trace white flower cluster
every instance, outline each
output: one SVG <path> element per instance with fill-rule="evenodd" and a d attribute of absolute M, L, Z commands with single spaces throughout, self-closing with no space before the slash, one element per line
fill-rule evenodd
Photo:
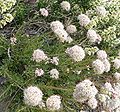
<path fill-rule="evenodd" d="M 25 104 L 32 106 L 37 106 L 42 104 L 43 103 L 42 100 L 43 94 L 41 90 L 37 87 L 33 86 L 31 86 L 25 89 L 24 90 L 24 100 Z"/>
<path fill-rule="evenodd" d="M 54 58 L 50 59 L 50 63 L 55 64 L 53 65 L 58 65 L 59 63 L 59 58 L 57 57 L 52 57 Z"/>
<path fill-rule="evenodd" d="M 34 86 L 31 86 L 25 89 L 24 90 L 24 100 L 25 104 L 29 105 L 30 106 L 39 106 L 41 108 L 45 107 L 45 105 L 42 99 L 43 97 L 43 93 L 42 92 L 38 87 Z M 56 95 L 53 95 L 49 97 L 46 101 L 46 105 L 48 109 L 52 111 L 59 110 L 61 107 L 61 100 L 60 96 Z"/>
<path fill-rule="evenodd" d="M 104 109 L 105 110 L 109 112 L 114 112 L 112 111 L 118 112 L 120 111 L 116 111 L 120 109 L 120 84 L 118 83 L 114 83 L 112 87 L 111 83 L 106 82 L 105 84 L 101 89 L 101 94 L 98 95 L 98 98 L 102 104 Z"/>
<path fill-rule="evenodd" d="M 94 61 L 93 60 L 92 67 L 94 68 L 94 72 L 97 74 L 102 74 L 103 73 L 105 68 L 103 62 L 101 60 L 97 59 Z"/>
<path fill-rule="evenodd" d="M 61 42 L 66 42 L 71 43 L 73 40 L 65 30 L 63 24 L 59 21 L 55 21 L 51 22 L 50 26 L 52 30 L 59 38 Z"/>
<path fill-rule="evenodd" d="M 91 21 L 87 15 L 83 14 L 82 14 L 78 16 L 78 19 L 81 26 L 88 26 L 86 25 L 90 24 Z"/>
<path fill-rule="evenodd" d="M 102 50 L 99 50 L 97 53 L 97 58 L 101 60 L 103 60 L 107 59 L 107 55 L 106 51 Z"/>
<path fill-rule="evenodd" d="M 120 73 L 116 72 L 115 71 L 114 76 L 117 82 L 120 82 Z"/>
<path fill-rule="evenodd" d="M 66 27 L 68 28 L 66 29 L 68 33 L 72 34 L 73 33 L 77 32 L 76 26 L 74 25 L 70 25 Z"/>
<path fill-rule="evenodd" d="M 58 29 L 64 30 L 62 29 L 64 29 L 64 25 L 59 21 L 55 21 L 51 22 L 50 26 L 53 32 L 54 31 Z"/>
<path fill-rule="evenodd" d="M 71 7 L 70 3 L 68 1 L 64 1 L 60 4 L 63 10 L 69 11 Z"/>
<path fill-rule="evenodd" d="M 36 49 L 38 50 L 34 50 L 32 57 L 33 61 L 34 61 L 38 62 L 43 61 L 48 59 L 47 55 L 40 49 Z"/>
<path fill-rule="evenodd" d="M 92 98 L 88 100 L 88 106 L 92 108 L 93 109 L 95 109 L 97 107 L 98 103 L 99 102 L 95 99 L 97 98 Z"/>
<path fill-rule="evenodd" d="M 10 40 L 11 44 L 14 45 L 16 44 L 17 39 L 15 37 L 11 37 Z"/>
<path fill-rule="evenodd" d="M 105 17 L 107 12 L 104 6 L 97 6 L 96 9 L 97 14 L 100 16 Z"/>
<path fill-rule="evenodd" d="M 110 71 L 110 67 L 111 67 L 110 63 L 107 58 L 107 54 L 104 50 L 99 50 L 97 53 L 97 57 L 98 59 L 94 60 L 96 61 L 93 61 L 92 65 L 96 74 L 103 74 L 105 72 L 109 72 Z"/>
<path fill-rule="evenodd" d="M 111 65 L 108 59 L 104 59 L 106 60 L 102 60 L 103 63 L 105 67 L 105 71 L 104 69 L 105 72 L 109 72 L 111 67 Z"/>
<path fill-rule="evenodd" d="M 59 77 L 59 73 L 57 69 L 53 69 L 49 71 L 49 72 L 51 76 L 49 77 L 56 79 L 60 78 Z"/>
<path fill-rule="evenodd" d="M 44 73 L 45 72 L 41 69 L 36 68 L 35 73 L 36 76 L 42 76 Z"/>
<path fill-rule="evenodd" d="M 113 60 L 114 64 L 112 65 L 116 68 L 114 69 L 119 69 L 120 67 L 120 59 L 117 58 Z"/>
<path fill-rule="evenodd" d="M 56 95 L 53 95 L 51 96 L 47 99 L 46 104 L 47 108 L 52 111 L 59 110 L 61 107 L 61 100 L 60 96 Z"/>
<path fill-rule="evenodd" d="M 76 62 L 81 61 L 85 58 L 85 53 L 82 47 L 77 45 L 74 45 L 74 46 L 66 49 L 66 53 Z"/>
<path fill-rule="evenodd" d="M 40 49 L 37 49 L 36 51 L 35 49 L 32 55 L 32 60 L 38 62 L 40 62 L 45 60 L 49 61 L 46 63 L 51 63 L 57 65 L 58 65 L 59 60 L 58 57 L 53 57 L 52 59 L 48 58 L 46 54 Z M 51 78 L 58 79 L 59 77 L 59 73 L 57 69 L 53 69 L 49 71 L 50 75 Z M 44 73 L 45 72 L 41 69 L 36 68 L 35 73 L 36 76 L 42 76 Z"/>
<path fill-rule="evenodd" d="M 16 1 L 17 0 L 1 0 L 0 3 L 0 13 L 2 17 L 2 19 L 0 19 L 0 28 L 4 28 L 2 27 L 4 26 L 8 23 L 9 23 L 15 18 L 11 15 L 13 14 L 7 13 L 5 12 L 9 10 L 15 5 Z"/>
<path fill-rule="evenodd" d="M 85 103 L 83 102 L 88 101 L 88 105 L 93 109 L 95 109 L 97 106 L 97 101 L 95 97 L 96 97 L 96 95 L 98 92 L 97 88 L 95 87 L 93 83 L 89 80 L 85 80 L 77 84 L 73 94 L 74 99 L 79 102 L 81 103 Z"/>
<path fill-rule="evenodd" d="M 47 17 L 49 15 L 48 10 L 44 9 L 46 8 L 41 8 L 40 11 L 41 15 Z"/>
<path fill-rule="evenodd" d="M 91 43 L 98 43 L 99 44 L 102 40 L 102 39 L 99 34 L 97 34 L 95 30 L 89 29 L 87 33 L 87 37 Z"/>

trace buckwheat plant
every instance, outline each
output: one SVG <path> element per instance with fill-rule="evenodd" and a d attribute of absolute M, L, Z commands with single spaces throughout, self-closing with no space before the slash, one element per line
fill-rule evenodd
<path fill-rule="evenodd" d="M 16 24 L 12 24 L 14 31 L 14 37 L 6 38 L 6 36 L 1 34 L 0 37 L 0 75 L 6 78 L 6 82 L 4 84 L 0 77 L 0 79 L 2 86 L 0 85 L 3 89 L 2 96 L 0 93 L 0 99 L 7 99 L 8 103 L 7 104 L 6 111 L 13 112 L 120 112 L 120 0 L 70 0 L 66 1 L 58 0 L 20 0 L 15 8 L 17 14 L 15 20 Z M 2 19 L 0 19 L 0 26 L 1 28 L 13 20 L 12 9 L 17 1 L 7 0 L 2 0 L 0 3 L 0 12 Z"/>

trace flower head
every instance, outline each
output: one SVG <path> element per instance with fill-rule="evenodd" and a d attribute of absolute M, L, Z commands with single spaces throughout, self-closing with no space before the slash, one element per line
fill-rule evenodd
<path fill-rule="evenodd" d="M 101 60 L 105 60 L 107 58 L 107 54 L 106 51 L 102 50 L 99 50 L 97 53 L 97 58 Z"/>
<path fill-rule="evenodd" d="M 52 111 L 59 110 L 61 107 L 61 100 L 60 96 L 56 95 L 53 95 L 51 96 L 47 99 L 46 104 L 47 108 Z"/>
<path fill-rule="evenodd" d="M 117 59 L 117 58 L 113 60 L 114 64 L 113 67 L 114 65 L 115 69 L 119 69 L 120 67 L 120 59 Z"/>
<path fill-rule="evenodd" d="M 81 26 L 86 26 L 91 22 L 88 16 L 84 14 L 82 14 L 78 16 L 78 19 Z"/>
<path fill-rule="evenodd" d="M 57 69 L 51 69 L 53 70 L 49 70 L 51 71 L 49 72 L 51 76 L 49 77 L 57 79 L 59 78 L 59 73 Z"/>
<path fill-rule="evenodd" d="M 81 61 L 85 58 L 85 53 L 82 47 L 77 45 L 74 45 L 74 46 L 66 49 L 66 53 L 76 62 Z"/>
<path fill-rule="evenodd" d="M 66 42 L 71 43 L 73 40 L 64 29 L 58 29 L 53 32 L 58 36 L 60 41 L 62 42 Z"/>
<path fill-rule="evenodd" d="M 58 29 L 62 29 L 63 30 L 64 29 L 64 25 L 59 21 L 54 21 L 52 22 L 51 22 L 50 26 L 53 31 L 57 30 Z"/>
<path fill-rule="evenodd" d="M 67 11 L 69 11 L 71 7 L 70 3 L 66 1 L 64 1 L 60 4 L 62 8 L 63 9 Z"/>
<path fill-rule="evenodd" d="M 97 74 L 101 74 L 105 71 L 105 67 L 103 62 L 101 60 L 97 59 L 94 61 L 93 61 L 92 65 L 94 69 L 94 72 Z"/>
<path fill-rule="evenodd" d="M 105 8 L 106 7 L 101 6 L 97 6 L 96 9 L 97 14 L 100 16 L 101 16 L 105 17 L 107 12 Z"/>
<path fill-rule="evenodd" d="M 68 33 L 72 33 L 71 34 L 76 32 L 77 30 L 75 25 L 71 25 L 67 26 L 67 29 L 66 29 Z"/>
<path fill-rule="evenodd" d="M 116 72 L 115 74 L 114 72 L 114 76 L 117 81 L 120 81 L 120 73 Z"/>
<path fill-rule="evenodd" d="M 36 76 L 42 76 L 44 73 L 45 72 L 41 69 L 36 68 L 35 73 Z"/>
<path fill-rule="evenodd" d="M 33 106 L 37 106 L 37 105 L 41 104 L 43 95 L 42 91 L 37 87 L 33 86 L 31 86 L 25 89 L 24 90 L 24 100 L 25 104 Z"/>
<path fill-rule="evenodd" d="M 95 109 L 97 107 L 98 101 L 97 102 L 96 98 L 92 98 L 88 100 L 88 106 L 89 106 L 93 109 Z"/>
<path fill-rule="evenodd" d="M 14 45 L 16 44 L 17 39 L 15 37 L 11 37 L 10 40 L 11 44 Z"/>
<path fill-rule="evenodd" d="M 98 91 L 94 85 L 90 80 L 85 80 L 81 82 L 76 85 L 73 95 L 74 99 L 77 100 L 77 101 L 82 103 L 92 98 L 95 98 L 95 96 L 98 92 Z"/>
<path fill-rule="evenodd" d="M 99 41 L 103 40 L 101 38 L 94 30 L 90 29 L 89 31 L 88 29 L 87 36 L 87 37 L 91 43 L 96 43 L 94 42 L 99 43 L 101 42 Z"/>
<path fill-rule="evenodd" d="M 43 61 L 47 59 L 47 55 L 40 49 L 36 49 L 38 50 L 34 50 L 32 57 L 33 60 L 37 62 Z"/>
<path fill-rule="evenodd" d="M 58 65 L 59 64 L 58 61 L 59 63 L 59 58 L 57 57 L 52 57 L 54 58 L 50 59 L 50 62 L 53 64 Z"/>
<path fill-rule="evenodd" d="M 44 8 L 42 8 L 40 9 L 41 15 L 42 15 L 46 17 L 47 17 L 49 13 L 47 12 L 49 11 Z"/>
<path fill-rule="evenodd" d="M 102 60 L 103 64 L 104 64 L 105 70 L 103 71 L 108 72 L 109 72 L 111 67 L 111 65 L 109 61 L 107 60 L 109 59 L 104 59 L 106 60 Z"/>

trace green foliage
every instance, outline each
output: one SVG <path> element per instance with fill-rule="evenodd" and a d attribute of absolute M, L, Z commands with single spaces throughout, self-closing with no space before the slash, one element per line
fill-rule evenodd
<path fill-rule="evenodd" d="M 15 20 L 17 24 L 17 25 L 21 25 L 22 23 L 28 19 L 29 18 L 25 18 L 29 16 L 27 15 L 30 13 L 28 13 L 30 10 L 31 9 L 29 5 L 27 5 L 24 3 L 19 3 L 16 7 L 16 13 Z"/>

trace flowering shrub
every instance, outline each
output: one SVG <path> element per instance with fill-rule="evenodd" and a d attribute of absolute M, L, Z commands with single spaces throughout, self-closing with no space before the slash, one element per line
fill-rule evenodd
<path fill-rule="evenodd" d="M 15 9 L 19 15 L 23 11 L 25 20 L 21 22 L 22 24 L 16 28 L 15 24 L 12 26 L 15 26 L 15 31 L 13 37 L 6 38 L 6 36 L 1 34 L 0 43 L 0 74 L 6 78 L 6 83 L 2 84 L 4 92 L 0 97 L 4 99 L 7 97 L 10 101 L 6 109 L 8 109 L 12 112 L 45 112 L 49 111 L 68 112 L 80 111 L 81 112 L 85 111 L 86 112 L 92 111 L 99 112 L 111 112 L 120 110 L 120 53 L 119 48 L 120 42 L 119 37 L 120 39 L 120 0 L 84 0 L 84 2 L 81 0 L 76 0 L 62 1 L 52 0 L 42 1 L 40 0 L 33 4 L 27 4 L 22 1 L 17 5 L 21 5 L 25 6 L 20 11 L 15 8 Z M 7 8 L 3 7 L 3 2 L 6 7 L 8 5 L 3 0 L 0 4 L 2 8 L 1 9 L 1 14 L 9 16 L 11 15 L 6 13 L 15 5 L 15 1 L 10 2 L 10 6 Z M 12 15 L 10 20 L 6 17 L 6 23 L 13 19 Z M 19 20 L 23 20 L 22 16 L 17 15 L 19 18 Z M 5 24 L 1 23 L 2 28 Z M 18 21 L 18 25 L 20 21 Z"/>

